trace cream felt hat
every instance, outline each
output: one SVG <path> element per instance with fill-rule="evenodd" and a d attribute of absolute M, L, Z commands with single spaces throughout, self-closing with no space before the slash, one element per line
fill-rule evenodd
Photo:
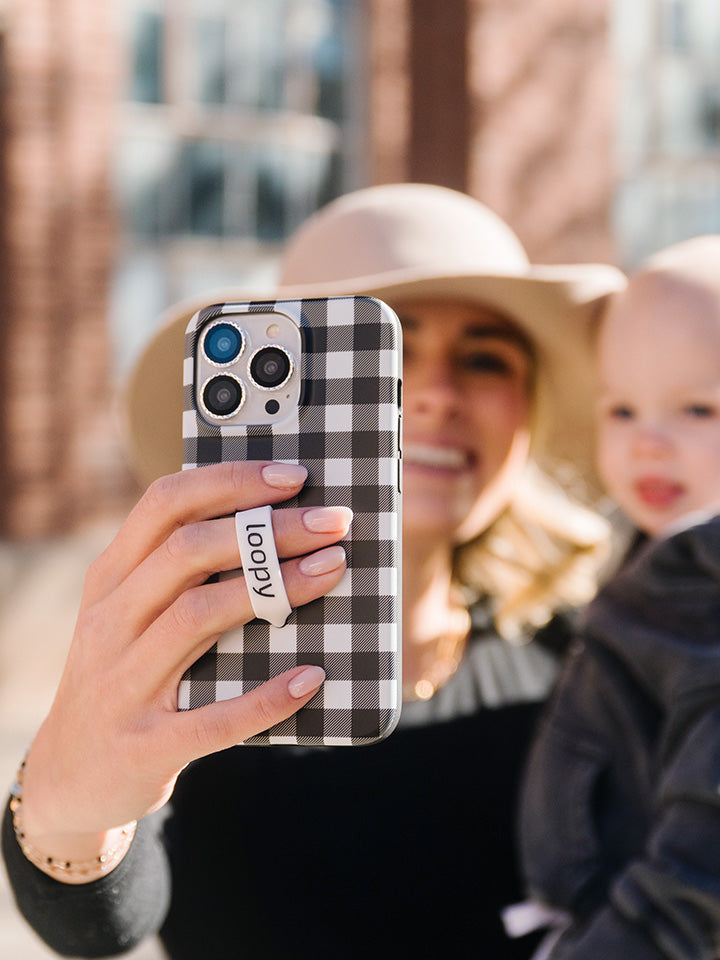
<path fill-rule="evenodd" d="M 202 306 L 227 300 L 302 298 L 357 294 L 375 295 L 393 305 L 403 300 L 440 298 L 474 302 L 501 313 L 516 323 L 534 346 L 538 367 L 539 401 L 544 409 L 540 420 L 547 428 L 535 443 L 534 454 L 543 465 L 569 460 L 582 472 L 592 469 L 592 403 L 591 322 L 607 295 L 624 287 L 626 277 L 614 266 L 595 264 L 540 266 L 530 264 L 522 245 L 511 229 L 485 205 L 457 191 L 433 185 L 404 183 L 370 187 L 340 197 L 309 218 L 289 241 L 281 261 L 279 285 L 270 291 L 218 290 L 171 307 L 161 319 L 159 330 L 143 351 L 129 378 L 126 396 L 132 456 L 144 482 L 181 467 L 181 426 L 184 329 L 194 312 Z"/>

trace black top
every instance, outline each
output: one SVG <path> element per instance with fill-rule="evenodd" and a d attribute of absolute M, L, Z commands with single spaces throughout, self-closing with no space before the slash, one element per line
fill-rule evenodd
<path fill-rule="evenodd" d="M 19 852 L 6 815 L 4 845 L 8 870 L 19 906 L 36 931 L 60 953 L 90 957 L 115 953 L 157 930 L 173 960 L 211 958 L 380 958 L 402 955 L 465 957 L 471 942 L 486 960 L 513 960 L 530 956 L 532 942 L 507 940 L 499 916 L 501 908 L 522 898 L 513 840 L 517 783 L 537 711 L 555 673 L 555 657 L 537 643 L 515 648 L 497 638 L 487 620 L 477 615 L 473 639 L 459 672 L 431 701 L 405 705 L 400 725 L 386 741 L 366 747 L 237 747 L 192 764 L 178 780 L 169 815 L 144 821 L 125 860 L 108 876 L 86 886 L 65 886 L 37 871 Z M 169 908 L 165 850 L 169 853 L 173 893 Z"/>

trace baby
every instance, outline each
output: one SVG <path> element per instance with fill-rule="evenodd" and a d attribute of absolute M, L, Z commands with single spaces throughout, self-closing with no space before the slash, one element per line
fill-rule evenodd
<path fill-rule="evenodd" d="M 510 909 L 509 927 L 529 916 L 554 928 L 535 955 L 558 960 L 697 960 L 719 956 L 720 932 L 720 236 L 706 236 L 674 246 L 648 260 L 612 304 L 599 330 L 598 468 L 608 492 L 646 538 L 588 608 L 541 726 L 529 761 L 520 817 L 522 858 L 531 903 Z"/>

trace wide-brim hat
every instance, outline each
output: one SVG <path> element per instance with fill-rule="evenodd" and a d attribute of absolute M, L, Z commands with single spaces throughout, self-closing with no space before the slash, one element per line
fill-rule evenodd
<path fill-rule="evenodd" d="M 190 318 L 201 306 L 224 301 L 293 299 L 360 294 L 374 295 L 393 304 L 413 299 L 451 299 L 478 303 L 509 318 L 525 333 L 535 352 L 544 429 L 532 452 L 543 466 L 571 463 L 581 472 L 592 470 L 593 403 L 592 322 L 608 295 L 623 288 L 627 280 L 619 269 L 606 264 L 532 265 L 515 233 L 488 207 L 460 192 L 428 184 L 391 184 L 359 190 L 335 200 L 309 218 L 289 241 L 281 261 L 279 284 L 271 290 L 221 289 L 181 302 L 164 313 L 157 332 L 144 349 L 129 378 L 126 396 L 132 458 L 143 481 L 180 469 L 182 457 L 181 427 L 184 332 Z"/>

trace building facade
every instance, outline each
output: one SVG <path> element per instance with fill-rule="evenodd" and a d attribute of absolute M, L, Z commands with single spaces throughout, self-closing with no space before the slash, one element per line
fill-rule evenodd
<path fill-rule="evenodd" d="M 720 6 L 713 0 L 636 0 L 632 4 L 616 0 L 612 9 L 612 46 L 622 96 L 618 100 L 615 159 L 619 175 L 614 202 L 614 221 L 622 263 L 633 265 L 656 249 L 703 233 L 720 233 Z"/>
<path fill-rule="evenodd" d="M 2 171 L 3 299 L 0 407 L 3 458 L 0 476 L 0 530 L 5 537 L 30 538 L 68 529 L 84 519 L 131 502 L 137 491 L 123 456 L 117 384 L 163 308 L 180 297 L 231 282 L 239 285 L 269 278 L 286 235 L 316 207 L 345 190 L 373 183 L 414 180 L 443 184 L 472 193 L 510 221 L 536 262 L 616 260 L 612 223 L 615 176 L 613 136 L 614 77 L 609 0 L 362 0 L 9 0 L 2 31 Z"/>

